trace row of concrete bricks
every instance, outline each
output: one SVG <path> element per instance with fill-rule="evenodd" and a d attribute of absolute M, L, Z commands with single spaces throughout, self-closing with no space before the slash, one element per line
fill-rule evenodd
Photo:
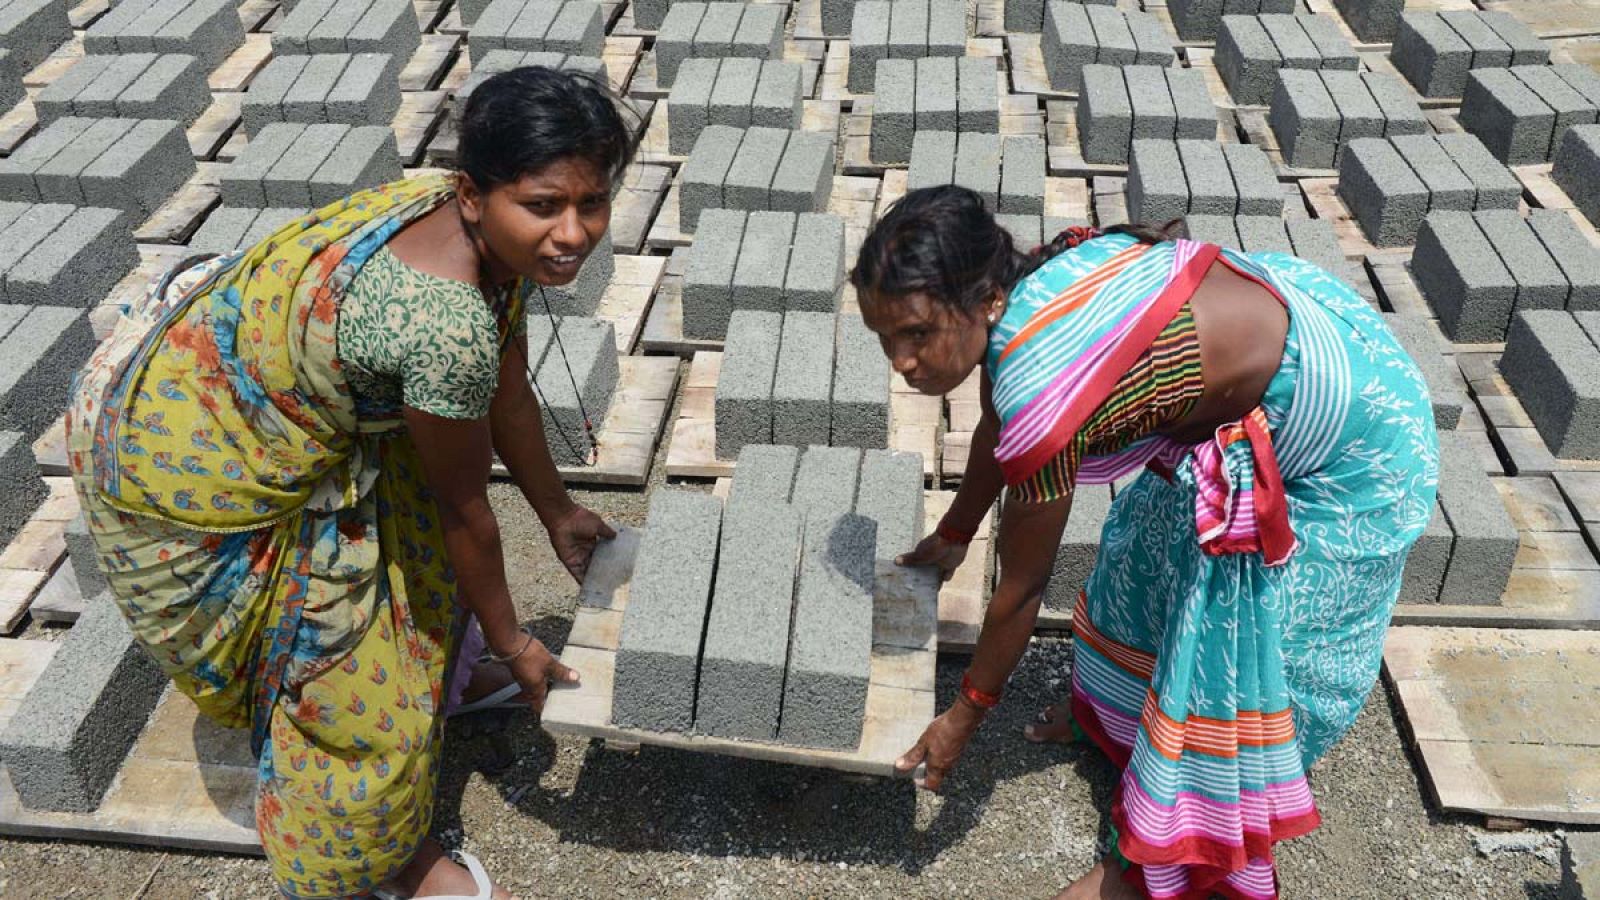
<path fill-rule="evenodd" d="M 1422 224 L 1411 264 L 1413 276 L 1451 341 L 1475 343 L 1504 341 L 1514 312 L 1542 309 L 1600 310 L 1600 251 L 1587 241 L 1567 212 L 1536 209 L 1525 220 L 1513 209 L 1493 209 L 1474 212 L 1444 211 L 1430 213 Z"/>
<path fill-rule="evenodd" d="M 386 53 L 323 53 L 305 56 L 296 55 L 275 57 L 253 78 L 242 101 L 241 118 L 246 134 L 254 136 L 272 122 L 390 126 L 399 110 L 401 98 L 396 58 Z"/>
<path fill-rule="evenodd" d="M 1402 577 L 1400 602 L 1500 605 L 1519 547 L 1519 532 L 1466 434 L 1443 432 L 1439 433 L 1439 481 L 1437 501 L 1425 530 L 1410 550 Z"/>
<path fill-rule="evenodd" d="M 1256 16 L 1223 15 L 1214 58 L 1216 67 L 1232 99 L 1241 105 L 1267 105 L 1276 89 L 1279 69 L 1325 69 L 1356 70 L 1360 59 L 1332 17 L 1313 14 L 1268 14 Z"/>
<path fill-rule="evenodd" d="M 1336 277 L 1352 281 L 1352 266 L 1339 246 L 1333 226 L 1328 220 L 1304 218 L 1287 220 L 1277 215 L 1219 215 L 1198 214 L 1185 217 L 1186 230 L 1192 239 L 1215 244 L 1249 253 L 1270 252 L 1288 253 L 1317 265 Z"/>
<path fill-rule="evenodd" d="M 212 102 L 205 68 L 197 57 L 184 54 L 129 53 L 116 55 L 83 57 L 34 97 L 34 108 L 39 121 L 45 125 L 66 116 L 172 119 L 191 125 Z"/>
<path fill-rule="evenodd" d="M 1502 69 L 1475 70 L 1469 73 L 1459 119 L 1462 126 L 1480 138 L 1495 156 L 1510 165 L 1533 164 L 1548 161 L 1570 126 L 1593 123 L 1600 119 L 1600 74 L 1581 64 L 1560 64 L 1547 66 L 1518 66 Z"/>
<path fill-rule="evenodd" d="M 716 450 L 719 458 L 732 459 L 748 444 L 779 443 L 881 448 L 888 444 L 889 365 L 877 339 L 858 315 L 811 312 L 774 312 L 742 308 L 732 314 L 715 398 Z"/>
<path fill-rule="evenodd" d="M 707 125 L 721 125 L 738 128 L 757 126 L 794 130 L 800 128 L 803 114 L 802 66 L 796 62 L 742 58 L 708 58 L 689 58 L 682 63 L 668 98 L 668 133 L 669 151 L 675 154 L 688 154 Z"/>
<path fill-rule="evenodd" d="M 1232 216 L 1281 216 L 1284 204 L 1284 193 L 1277 180 L 1271 162 L 1258 146 L 1198 140 L 1133 140 L 1127 187 L 1127 209 L 1134 222 L 1163 222 L 1193 214 Z"/>
<path fill-rule="evenodd" d="M 629 5 L 636 27 L 647 30 L 659 30 L 671 6 L 678 2 L 687 2 L 687 0 L 640 0 Z M 745 0 L 710 0 L 710 2 L 745 2 Z M 482 3 L 486 0 L 468 0 L 468 3 Z M 843 25 L 848 29 L 848 18 Z M 695 0 L 695 2 L 706 2 L 706 0 Z M 848 36 L 845 32 L 837 36 Z"/>
<path fill-rule="evenodd" d="M 887 59 L 878 63 L 869 151 L 872 161 L 885 164 L 909 162 L 915 132 L 932 131 L 996 134 L 999 130 L 999 99 L 1003 90 L 994 58 L 925 57 L 919 60 Z"/>
<path fill-rule="evenodd" d="M 98 305 L 116 283 L 139 263 L 139 255 L 133 239 L 128 214 L 119 209 L 0 201 L 0 303 L 89 307 Z"/>
<path fill-rule="evenodd" d="M 966 6 L 958 0 L 860 0 L 855 5 L 850 33 L 850 61 L 846 85 L 851 92 L 859 94 L 873 91 L 877 82 L 877 67 L 880 61 L 888 59 L 919 59 L 927 57 L 959 57 L 965 55 L 968 31 Z"/>
<path fill-rule="evenodd" d="M 1555 154 L 1552 177 L 1556 184 L 1564 190 L 1575 206 L 1591 223 L 1600 224 L 1600 125 L 1571 126 L 1565 133 Z"/>
<path fill-rule="evenodd" d="M 988 208 L 1002 214 L 1042 215 L 1047 171 L 1047 148 L 1044 140 L 1037 136 L 987 134 L 972 132 L 921 131 L 915 134 L 907 177 L 908 190 L 956 183 L 981 195 Z"/>
<path fill-rule="evenodd" d="M 1526 310 L 1517 313 L 1510 328 L 1500 370 L 1552 454 L 1562 459 L 1600 460 L 1600 345 L 1600 311 Z"/>
<path fill-rule="evenodd" d="M 537 389 L 547 444 L 557 465 L 581 465 L 590 462 L 590 426 L 597 437 L 609 409 L 620 373 L 614 326 L 611 322 L 587 317 L 553 315 L 542 309 L 531 309 L 527 315 L 528 368 Z"/>
<path fill-rule="evenodd" d="M 199 57 L 208 70 L 215 68 L 244 43 L 245 33 L 235 0 L 121 0 L 84 32 L 84 49 L 87 54 L 152 53 L 180 53 Z"/>
<path fill-rule="evenodd" d="M 1225 14 L 1249 16 L 1267 14 L 1288 14 L 1296 12 L 1297 4 L 1291 0 L 1195 0 L 1173 0 L 1167 6 L 1179 38 L 1187 42 L 1216 40 L 1218 36 Z"/>
<path fill-rule="evenodd" d="M 594 79 L 602 84 L 608 83 L 603 61 L 598 57 L 544 51 L 492 50 L 480 57 L 475 57 L 472 70 L 453 95 L 456 104 L 463 104 L 480 83 L 497 74 L 527 66 L 538 66 L 580 74 Z"/>
<path fill-rule="evenodd" d="M 1345 147 L 1356 138 L 1428 133 L 1429 128 L 1414 91 L 1399 78 L 1388 74 L 1339 70 L 1294 70 L 1281 71 L 1269 111 L 1269 121 L 1288 166 L 1329 169 L 1338 165 Z"/>
<path fill-rule="evenodd" d="M 1087 163 L 1126 164 L 1133 139 L 1215 139 L 1218 128 L 1217 116 L 1202 73 L 1194 69 L 1151 66 L 1108 66 L 1096 64 L 1084 67 L 1077 105 L 1077 118 L 1081 155 Z"/>
<path fill-rule="evenodd" d="M 714 208 L 800 212 L 815 212 L 825 209 L 832 184 L 836 153 L 833 135 L 822 132 L 756 127 L 741 129 L 716 124 L 705 127 L 680 171 L 680 229 L 694 231 L 703 210 Z"/>
<path fill-rule="evenodd" d="M 691 58 L 726 58 L 781 59 L 787 6 L 770 3 L 675 2 L 664 19 L 654 44 L 658 86 L 671 87 L 684 60 Z"/>
<path fill-rule="evenodd" d="M 180 122 L 161 119 L 92 118 L 71 116 L 57 119 L 23 143 L 12 155 L 0 161 L 0 195 L 11 200 L 109 207 L 133 213 L 143 221 L 198 170 Z"/>
<path fill-rule="evenodd" d="M 395 76 L 421 44 L 421 28 L 410 0 L 297 0 L 272 35 L 273 48 L 276 55 L 298 55 L 340 53 L 373 53 L 390 55 Z"/>
<path fill-rule="evenodd" d="M 1362 138 L 1349 143 L 1341 161 L 1337 190 L 1370 242 L 1381 247 L 1410 245 L 1414 240 L 1426 214 L 1438 210 L 1515 209 L 1521 197 L 1521 183 L 1470 133 L 1400 135 L 1389 138 Z"/>
<path fill-rule="evenodd" d="M 68 4 L 62 0 L 8 0 L 0 5 L 0 48 L 7 52 L 7 66 L 19 82 L 21 77 L 48 57 L 59 47 L 73 38 L 73 31 L 68 12 Z"/>
<path fill-rule="evenodd" d="M 603 53 L 605 21 L 601 5 L 591 0 L 493 0 L 470 28 L 467 41 L 473 59 L 481 59 L 492 50 L 544 51 L 599 58 Z"/>
<path fill-rule="evenodd" d="M 402 170 L 393 131 L 388 127 L 278 122 L 267 125 L 247 143 L 244 150 L 221 172 L 220 183 L 222 200 L 226 205 L 256 208 L 278 207 L 317 208 L 335 201 L 356 190 L 371 187 L 401 178 Z"/>
<path fill-rule="evenodd" d="M 699 232 L 689 250 L 683 283 L 683 327 L 686 338 L 706 340 L 722 340 L 728 333 L 730 318 L 735 310 L 800 311 L 831 313 L 836 309 L 845 268 L 843 220 L 834 214 L 713 209 L 705 211 Z"/>
<path fill-rule="evenodd" d="M 1550 48 L 1523 23 L 1507 13 L 1470 10 L 1454 10 L 1442 12 L 1410 12 L 1403 15 L 1389 59 L 1421 94 L 1428 97 L 1460 97 L 1464 91 L 1469 70 L 1527 65 L 1544 65 L 1550 61 Z"/>
<path fill-rule="evenodd" d="M 253 246 L 271 235 L 288 223 L 306 214 L 308 209 L 300 207 L 287 207 L 261 208 L 230 206 L 222 206 L 212 211 L 187 242 L 187 246 L 196 253 L 214 253 L 223 254 Z"/>
<path fill-rule="evenodd" d="M 1172 41 L 1158 20 L 1148 13 L 1122 11 L 1115 7 L 1051 0 L 1046 7 L 1041 38 L 1041 50 L 1050 85 L 1054 90 L 1076 92 L 1081 86 L 1083 68 L 1090 64 L 1171 66 L 1176 58 Z"/>
<path fill-rule="evenodd" d="M 1043 30 L 1047 0 L 1005 0 L 1003 11 L 1003 24 L 1006 32 L 1039 33 Z M 1116 6 L 1115 0 L 1081 0 L 1085 5 Z"/>

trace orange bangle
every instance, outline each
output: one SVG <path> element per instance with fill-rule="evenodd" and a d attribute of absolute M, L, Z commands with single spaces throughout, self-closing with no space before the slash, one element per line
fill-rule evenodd
<path fill-rule="evenodd" d="M 992 709 L 1001 702 L 1001 693 L 991 693 L 982 691 L 973 686 L 968 673 L 964 673 L 960 688 L 960 696 L 973 706 L 985 710 Z"/>
<path fill-rule="evenodd" d="M 969 532 L 956 529 L 941 519 L 935 530 L 935 534 L 943 540 L 949 543 L 963 545 L 969 545 L 975 537 L 975 532 Z"/>

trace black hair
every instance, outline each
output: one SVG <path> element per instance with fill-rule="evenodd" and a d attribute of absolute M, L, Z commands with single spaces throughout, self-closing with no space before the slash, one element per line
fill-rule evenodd
<path fill-rule="evenodd" d="M 898 297 L 920 292 L 972 316 L 997 292 L 1008 294 L 1017 283 L 1056 255 L 1092 235 L 1082 227 L 1063 230 L 1044 245 L 1027 251 L 1017 248 L 1010 233 L 997 222 L 979 194 L 962 186 L 946 185 L 912 190 L 892 206 L 867 234 L 850 275 L 852 284 L 863 299 L 871 296 Z M 1115 225 L 1093 234 L 1126 233 L 1145 243 L 1161 243 L 1178 234 L 1176 220 L 1163 226 Z"/>
<path fill-rule="evenodd" d="M 482 191 L 510 183 L 560 160 L 575 157 L 593 162 L 615 184 L 632 160 L 637 142 L 624 121 L 620 105 L 606 84 L 583 72 L 529 65 L 498 73 L 482 81 L 469 95 L 459 123 L 459 167 Z"/>

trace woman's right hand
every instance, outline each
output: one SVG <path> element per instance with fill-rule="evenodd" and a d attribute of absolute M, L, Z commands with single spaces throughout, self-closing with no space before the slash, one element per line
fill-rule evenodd
<path fill-rule="evenodd" d="M 536 637 L 528 636 L 529 645 L 518 656 L 508 662 L 511 674 L 523 689 L 520 699 L 526 700 L 535 713 L 542 712 L 551 682 L 575 684 L 580 680 L 577 672 L 558 661 Z"/>
<path fill-rule="evenodd" d="M 942 581 L 948 581 L 967 556 L 968 544 L 948 541 L 935 532 L 923 538 L 911 552 L 897 557 L 896 564 L 907 567 L 932 566 L 937 567 Z"/>

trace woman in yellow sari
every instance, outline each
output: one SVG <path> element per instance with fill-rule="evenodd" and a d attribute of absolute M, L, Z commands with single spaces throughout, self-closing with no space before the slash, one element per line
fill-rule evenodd
<path fill-rule="evenodd" d="M 552 461 L 526 371 L 524 301 L 545 286 L 569 282 L 609 226 L 611 185 L 632 158 L 632 139 L 606 89 L 581 76 L 529 67 L 490 78 L 472 93 L 462 117 L 460 174 L 415 178 L 356 194 L 295 221 L 254 247 L 192 266 L 136 303 L 80 376 L 68 417 L 70 460 L 82 505 L 117 601 L 136 636 L 205 714 L 229 726 L 249 727 L 259 763 L 257 826 L 279 888 L 288 897 L 492 895 L 487 877 L 471 857 L 449 858 L 429 836 L 449 680 L 470 618 L 476 618 L 497 676 L 537 710 L 551 681 L 577 679 L 518 624 L 506 582 L 498 527 L 486 495 L 491 459 L 498 452 L 574 578 L 581 576 L 596 542 L 613 534 L 599 517 L 568 498 Z"/>

